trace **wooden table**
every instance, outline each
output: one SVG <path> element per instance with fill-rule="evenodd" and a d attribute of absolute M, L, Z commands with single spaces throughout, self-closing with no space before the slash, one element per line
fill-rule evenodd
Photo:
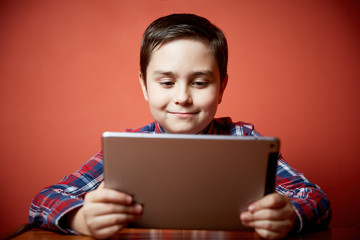
<path fill-rule="evenodd" d="M 262 239 L 254 232 L 245 232 L 223 231 L 192 230 L 177 230 L 155 229 L 137 229 L 129 228 L 122 231 L 119 239 L 146 239 L 150 240 L 155 239 L 249 239 Z M 360 239 L 360 227 L 354 227 L 352 228 L 333 228 L 319 232 L 296 235 L 286 238 L 289 239 L 294 239 L 298 240 L 307 239 L 329 239 L 338 240 L 336 239 L 345 240 Z M 82 236 L 66 235 L 34 228 L 35 229 L 25 229 L 26 231 L 12 239 L 19 240 L 42 240 L 46 239 L 57 240 L 88 240 L 93 239 L 92 237 Z"/>

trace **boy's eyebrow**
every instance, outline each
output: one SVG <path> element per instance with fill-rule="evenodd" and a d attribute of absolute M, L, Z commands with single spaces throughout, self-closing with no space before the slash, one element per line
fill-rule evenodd
<path fill-rule="evenodd" d="M 154 75 L 161 75 L 170 76 L 174 76 L 176 75 L 172 72 L 170 71 L 166 71 L 156 70 L 158 71 L 154 71 L 153 74 Z"/>
<path fill-rule="evenodd" d="M 210 70 L 205 70 L 203 71 L 195 71 L 190 74 L 189 75 L 193 77 L 198 76 L 214 76 L 214 72 Z M 164 71 L 158 70 L 153 72 L 153 75 L 162 75 L 172 77 L 176 76 L 177 74 L 174 73 L 170 71 Z"/>
<path fill-rule="evenodd" d="M 198 71 L 194 72 L 191 74 L 189 75 L 194 76 L 214 76 L 214 72 L 210 70 L 206 70 L 204 71 Z"/>

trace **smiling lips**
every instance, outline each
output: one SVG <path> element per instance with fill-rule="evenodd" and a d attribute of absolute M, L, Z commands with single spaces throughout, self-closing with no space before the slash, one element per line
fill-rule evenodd
<path fill-rule="evenodd" d="M 169 112 L 171 111 L 167 112 L 179 118 L 186 119 L 184 118 L 189 118 L 197 114 L 199 112 Z"/>

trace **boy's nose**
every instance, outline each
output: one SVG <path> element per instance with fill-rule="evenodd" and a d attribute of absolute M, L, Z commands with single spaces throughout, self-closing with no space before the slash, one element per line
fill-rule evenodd
<path fill-rule="evenodd" d="M 182 105 L 191 105 L 192 103 L 192 99 L 190 91 L 187 87 L 183 86 L 182 87 L 178 87 L 180 88 L 178 89 L 175 97 L 175 104 Z"/>

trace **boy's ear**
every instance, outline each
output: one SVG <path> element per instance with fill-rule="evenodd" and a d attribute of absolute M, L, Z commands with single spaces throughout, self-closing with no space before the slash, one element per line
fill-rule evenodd
<path fill-rule="evenodd" d="M 222 82 L 221 80 L 220 87 L 220 92 L 218 104 L 220 104 L 222 100 L 222 97 L 228 82 L 228 75 L 227 74 L 223 80 Z"/>
<path fill-rule="evenodd" d="M 148 101 L 148 97 L 146 85 L 146 81 L 143 76 L 143 74 L 140 70 L 139 73 L 139 79 L 143 94 L 146 101 Z"/>

